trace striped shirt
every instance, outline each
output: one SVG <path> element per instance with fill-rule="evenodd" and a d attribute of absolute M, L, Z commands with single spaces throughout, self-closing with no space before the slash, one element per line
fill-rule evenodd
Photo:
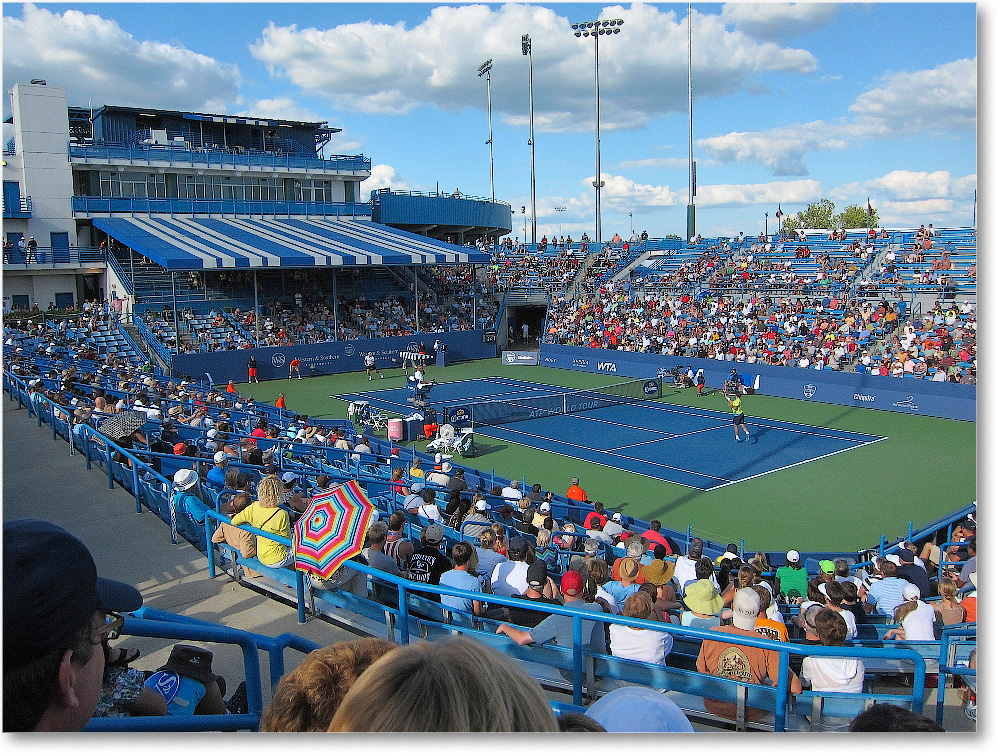
<path fill-rule="evenodd" d="M 879 613 L 892 616 L 896 607 L 904 602 L 903 593 L 903 588 L 910 583 L 906 580 L 896 577 L 889 577 L 874 582 L 868 590 L 868 594 L 865 600 L 868 604 L 874 605 Z"/>

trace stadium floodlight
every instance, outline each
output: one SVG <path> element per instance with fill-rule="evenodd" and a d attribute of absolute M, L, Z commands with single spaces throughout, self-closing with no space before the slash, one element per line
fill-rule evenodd
<path fill-rule="evenodd" d="M 531 172 L 532 241 L 533 244 L 537 242 L 536 201 L 535 149 L 533 93 L 533 77 L 532 48 L 531 37 L 525 33 L 522 37 L 522 54 L 528 57 L 529 67 L 529 137 Z"/>
<path fill-rule="evenodd" d="M 594 37 L 595 83 L 595 178 L 593 182 L 595 189 L 595 242 L 599 244 L 601 240 L 601 189 L 605 183 L 601 179 L 600 128 L 600 97 L 599 74 L 599 37 L 604 34 L 619 33 L 624 22 L 621 18 L 575 23 L 572 27 L 575 36 Z"/>
<path fill-rule="evenodd" d="M 492 59 L 488 59 L 478 67 L 478 77 L 485 75 L 487 80 L 488 108 L 488 139 L 486 143 L 489 145 L 491 199 L 495 201 L 494 174 L 493 142 L 492 135 L 491 94 L 491 85 L 490 72 L 492 68 Z"/>

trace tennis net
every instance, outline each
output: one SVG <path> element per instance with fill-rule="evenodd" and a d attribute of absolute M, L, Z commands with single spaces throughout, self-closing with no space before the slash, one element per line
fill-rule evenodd
<path fill-rule="evenodd" d="M 443 413 L 446 422 L 453 425 L 494 426 L 543 417 L 575 413 L 644 400 L 662 398 L 662 384 L 660 378 L 632 380 L 598 388 L 531 396 L 515 399 L 497 399 L 445 407 Z"/>

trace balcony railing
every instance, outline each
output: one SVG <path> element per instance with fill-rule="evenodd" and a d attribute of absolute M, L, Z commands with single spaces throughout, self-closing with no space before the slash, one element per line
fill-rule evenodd
<path fill-rule="evenodd" d="M 3 205 L 3 218 L 30 218 L 32 214 L 32 203 L 31 196 L 20 196 L 18 206 L 14 207 L 9 207 L 5 201 Z"/>
<path fill-rule="evenodd" d="M 124 161 L 130 164 L 149 165 L 164 163 L 174 166 L 195 166 L 273 170 L 289 170 L 302 169 L 338 172 L 371 172 L 371 159 L 364 156 L 334 156 L 323 158 L 298 155 L 283 155 L 239 148 L 231 148 L 227 150 L 203 150 L 195 148 L 160 146 L 135 146 L 71 145 L 69 147 L 69 156 L 72 162 L 101 164 Z"/>
<path fill-rule="evenodd" d="M 265 216 L 371 217 L 371 206 L 366 203 L 333 202 L 329 203 L 296 201 L 290 202 L 270 201 L 158 198 L 96 197 L 76 196 L 72 198 L 73 212 L 78 215 L 119 213 L 117 214 L 183 214 L 202 215 Z"/>
<path fill-rule="evenodd" d="M 102 265 L 106 263 L 104 251 L 98 248 L 90 247 L 72 247 L 64 248 L 38 247 L 34 249 L 22 249 L 17 246 L 11 247 L 5 246 L 3 250 L 3 264 L 8 267 L 21 266 L 25 268 L 46 267 L 61 265 L 89 266 L 97 264 Z"/>

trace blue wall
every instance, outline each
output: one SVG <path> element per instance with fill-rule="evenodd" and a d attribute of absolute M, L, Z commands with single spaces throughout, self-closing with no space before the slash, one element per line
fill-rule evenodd
<path fill-rule="evenodd" d="M 387 368 L 401 365 L 398 359 L 400 351 L 415 351 L 420 341 L 431 347 L 437 338 L 446 344 L 449 362 L 496 357 L 496 343 L 483 343 L 483 330 L 423 334 L 408 336 L 348 341 L 333 341 L 316 344 L 281 347 L 266 347 L 244 350 L 173 355 L 172 363 L 175 374 L 201 378 L 208 371 L 216 383 L 232 380 L 244 383 L 247 379 L 247 363 L 251 354 L 256 358 L 260 380 L 287 378 L 290 361 L 296 356 L 301 360 L 302 377 L 360 371 L 364 370 L 363 357 L 367 352 L 374 352 L 377 367 Z M 390 362 L 389 357 L 396 358 L 396 362 Z"/>
<path fill-rule="evenodd" d="M 372 221 L 385 224 L 428 224 L 511 229 L 512 211 L 508 204 L 480 199 L 453 198 L 446 194 L 435 196 L 384 192 L 372 195 L 371 208 Z"/>
<path fill-rule="evenodd" d="M 624 380 L 631 378 L 647 378 L 663 375 L 674 366 L 692 366 L 694 370 L 703 369 L 709 386 L 722 386 L 734 366 L 747 384 L 756 376 L 760 375 L 759 394 L 841 405 L 877 409 L 942 418 L 976 421 L 976 386 L 972 386 L 832 371 L 770 366 L 701 359 L 671 357 L 652 354 L 547 344 L 542 344 L 540 366 L 620 376 Z"/>

